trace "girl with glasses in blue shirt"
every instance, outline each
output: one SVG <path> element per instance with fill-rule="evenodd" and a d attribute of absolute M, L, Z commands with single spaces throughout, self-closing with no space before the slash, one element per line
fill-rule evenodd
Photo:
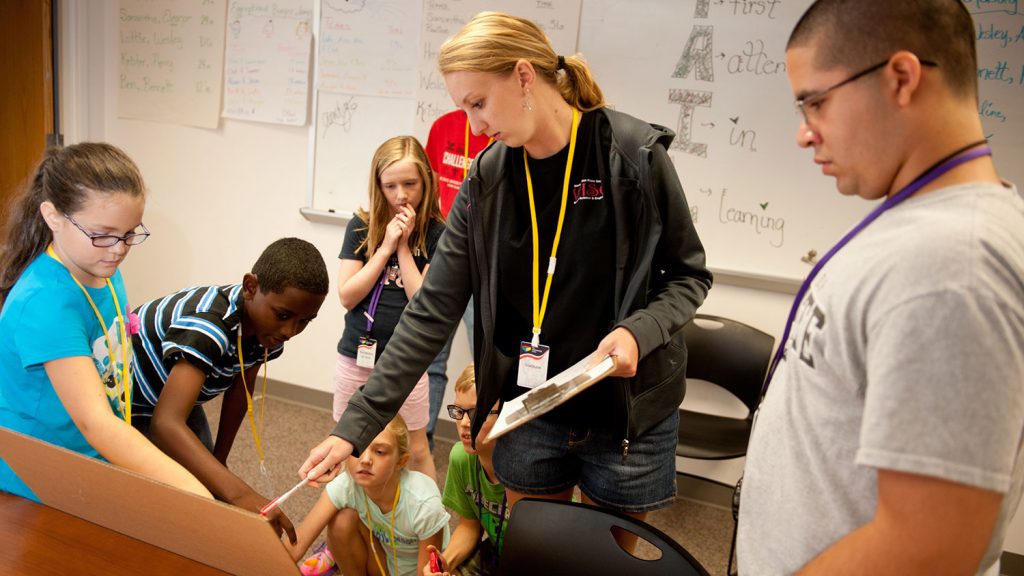
<path fill-rule="evenodd" d="M 2 236 L 3 248 L 0 252 L 0 426 L 103 460 L 209 498 L 209 492 L 187 471 L 156 448 L 129 424 L 130 418 L 130 333 L 133 325 L 119 266 L 132 247 L 150 235 L 142 224 L 146 190 L 137 166 L 123 151 L 104 143 L 84 143 L 48 151 L 24 191 L 12 199 Z M 6 463 L 0 460 L 0 490 L 39 500 Z"/>

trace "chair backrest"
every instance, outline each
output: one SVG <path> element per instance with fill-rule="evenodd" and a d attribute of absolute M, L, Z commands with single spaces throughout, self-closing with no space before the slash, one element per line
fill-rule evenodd
<path fill-rule="evenodd" d="M 758 406 L 762 386 L 770 363 L 775 339 L 771 335 L 738 321 L 718 316 L 698 314 L 683 328 L 687 352 L 686 377 L 705 380 L 726 389 L 742 401 L 751 412 Z"/>
<path fill-rule="evenodd" d="M 531 499 L 523 499 L 516 504 L 509 519 L 500 560 L 501 573 L 506 575 L 545 574 L 564 576 L 615 574 L 635 576 L 657 575 L 690 576 L 708 576 L 708 572 L 680 545 L 658 529 L 624 514 L 580 503 Z M 634 533 L 660 551 L 660 558 L 652 560 L 638 558 L 619 547 L 611 530 L 613 526 Z"/>

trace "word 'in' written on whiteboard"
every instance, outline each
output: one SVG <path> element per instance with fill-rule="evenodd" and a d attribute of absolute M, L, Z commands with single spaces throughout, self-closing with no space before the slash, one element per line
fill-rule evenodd
<path fill-rule="evenodd" d="M 730 145 L 736 147 L 753 152 L 757 152 L 756 143 L 757 134 L 756 131 L 742 128 L 739 125 L 739 117 L 730 117 L 729 119 L 733 126 L 730 131 L 729 141 Z"/>

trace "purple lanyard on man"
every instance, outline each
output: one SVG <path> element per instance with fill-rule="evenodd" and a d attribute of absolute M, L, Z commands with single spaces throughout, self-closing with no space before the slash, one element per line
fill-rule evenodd
<path fill-rule="evenodd" d="M 990 147 L 984 146 L 975 150 L 970 149 L 986 143 L 986 140 L 981 140 L 958 149 L 932 166 L 907 186 L 881 204 L 845 235 L 814 267 L 801 285 L 794 299 L 780 344 L 773 358 L 761 392 L 763 398 L 779 363 L 784 355 L 792 325 L 799 307 L 811 284 L 818 273 L 831 258 L 857 235 L 887 210 L 907 199 L 922 188 L 957 166 L 984 156 L 989 156 L 993 153 Z"/>

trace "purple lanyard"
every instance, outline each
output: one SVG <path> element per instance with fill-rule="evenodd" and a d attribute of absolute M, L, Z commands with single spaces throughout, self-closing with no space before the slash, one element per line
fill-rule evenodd
<path fill-rule="evenodd" d="M 992 155 L 991 147 L 986 146 L 973 150 L 969 149 L 987 142 L 982 140 L 957 150 L 934 165 L 907 186 L 881 204 L 851 230 L 836 244 L 828 252 L 813 268 L 801 285 L 794 299 L 780 344 L 775 353 L 762 389 L 762 398 L 766 392 L 778 365 L 785 352 L 789 335 L 798 309 L 812 282 L 818 273 L 829 260 L 858 234 L 887 210 L 903 201 L 950 170 L 962 164 L 984 156 Z"/>
<path fill-rule="evenodd" d="M 386 282 L 388 270 L 386 265 L 380 279 L 373 291 L 369 307 L 366 313 L 367 320 L 366 331 L 368 334 L 371 332 L 374 321 L 375 315 L 383 288 Z"/>

